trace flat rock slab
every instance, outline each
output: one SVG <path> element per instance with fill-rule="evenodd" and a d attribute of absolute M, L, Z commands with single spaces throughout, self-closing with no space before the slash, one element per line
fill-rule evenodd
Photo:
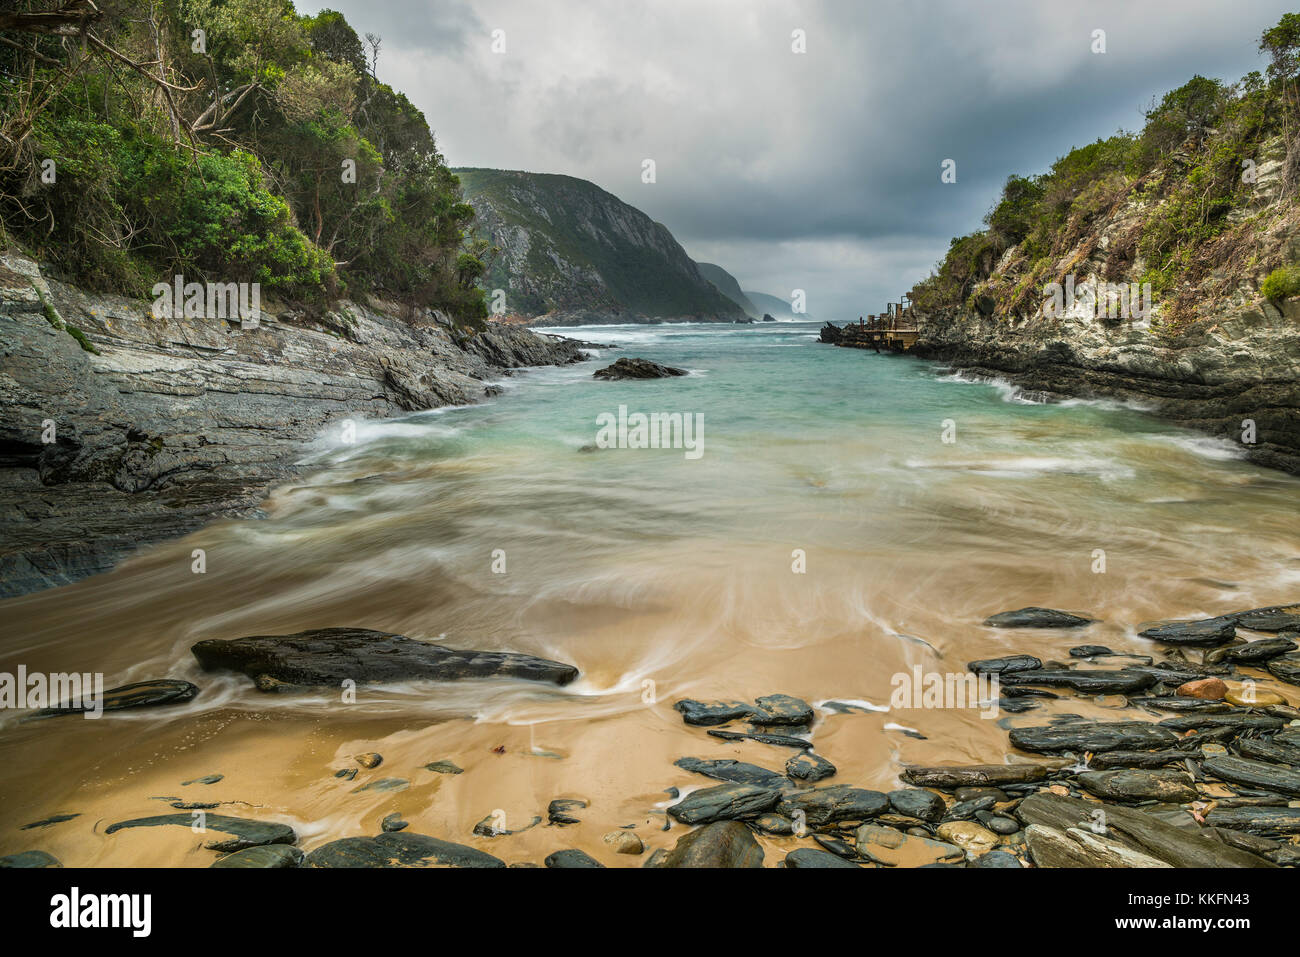
<path fill-rule="evenodd" d="M 1092 670 L 1044 670 L 1004 673 L 1000 676 L 1001 683 L 1012 686 L 1029 684 L 1051 687 L 1063 687 L 1090 694 L 1127 694 L 1145 689 L 1155 683 L 1155 678 L 1147 673 L 1137 671 L 1096 669 Z"/>
<path fill-rule="evenodd" d="M 62 868 L 61 862 L 52 855 L 44 851 L 33 850 L 0 857 L 0 869 L 31 869 Z"/>
<path fill-rule="evenodd" d="M 303 864 L 304 854 L 299 848 L 283 844 L 275 844 L 246 848 L 217 859 L 210 867 L 215 868 L 274 869 L 294 868 Z"/>
<path fill-rule="evenodd" d="M 924 789 L 913 788 L 891 790 L 887 795 L 892 809 L 899 814 L 932 823 L 939 821 L 944 815 L 946 808 L 945 802 L 939 795 Z"/>
<path fill-rule="evenodd" d="M 1100 820 L 1104 822 L 1104 834 L 1095 835 L 1121 844 L 1172 866 L 1181 868 L 1272 867 L 1272 863 L 1251 853 L 1224 844 L 1211 834 L 1194 827 L 1176 826 L 1137 809 L 1114 805 L 1101 805 L 1095 802 L 1041 792 L 1025 797 L 1014 813 L 1027 827 L 1035 825 L 1061 832 L 1076 831 L 1093 834 L 1092 825 Z"/>
<path fill-rule="evenodd" d="M 400 832 L 380 834 L 374 837 L 352 837 L 330 842 L 308 853 L 303 864 L 308 867 L 323 868 L 451 867 L 460 868 L 495 868 L 507 866 L 500 859 L 474 848 L 419 834 Z"/>
<path fill-rule="evenodd" d="M 1101 752 L 1117 750 L 1165 750 L 1177 743 L 1178 738 L 1171 730 L 1150 723 L 1128 722 L 1103 723 L 1075 722 L 1067 724 L 1012 729 L 1009 734 L 1010 744 L 1022 750 L 1041 753 L 1055 753 L 1064 751 L 1085 752 Z"/>
<path fill-rule="evenodd" d="M 885 812 L 889 807 L 889 798 L 881 792 L 841 785 L 789 794 L 784 797 L 776 809 L 779 814 L 793 818 L 801 810 L 809 826 L 820 826 L 838 821 L 867 819 Z"/>
<path fill-rule="evenodd" d="M 756 707 L 748 721 L 759 726 L 806 726 L 814 720 L 815 715 L 811 706 L 801 699 L 785 694 L 773 694 L 757 698 L 755 702 Z"/>
<path fill-rule="evenodd" d="M 1289 766 L 1300 770 L 1300 747 L 1286 742 L 1256 738 L 1242 738 L 1235 742 L 1235 749 L 1244 757 Z"/>
<path fill-rule="evenodd" d="M 754 707 L 746 702 L 739 701 L 703 702 L 692 699 L 685 699 L 675 702 L 674 707 L 682 716 L 685 724 L 705 727 L 721 725 L 737 720 L 748 718 L 754 712 Z"/>
<path fill-rule="evenodd" d="M 678 839 L 677 843 L 658 866 L 665 868 L 758 868 L 762 866 L 765 853 L 747 826 L 735 821 L 714 822 L 694 830 Z"/>
<path fill-rule="evenodd" d="M 122 830 L 141 827 L 167 826 L 171 825 L 192 828 L 196 822 L 201 822 L 205 831 L 212 831 L 232 836 L 228 839 L 210 841 L 204 845 L 207 849 L 231 852 L 257 846 L 273 844 L 293 844 L 296 839 L 295 831 L 286 824 L 212 814 L 206 814 L 202 818 L 190 813 L 181 813 L 138 818 L 112 824 L 107 827 L 104 833 L 110 835 Z"/>
<path fill-rule="evenodd" d="M 544 860 L 545 867 L 552 869 L 603 869 L 605 866 L 581 850 L 575 849 L 564 849 L 548 855 Z"/>
<path fill-rule="evenodd" d="M 1130 703 L 1137 706 L 1180 713 L 1204 713 L 1211 714 L 1232 712 L 1232 706 L 1222 701 L 1218 701 L 1179 695 L 1169 696 L 1148 696 L 1130 697 Z"/>
<path fill-rule="evenodd" d="M 1084 771 L 1078 775 L 1079 780 L 1085 790 L 1102 799 L 1124 802 L 1137 802 L 1151 800 L 1167 803 L 1187 803 L 1197 800 L 1199 796 L 1191 775 L 1185 772 L 1173 770 L 1123 770 Z"/>
<path fill-rule="evenodd" d="M 363 629 L 331 628 L 280 636 L 255 636 L 229 640 L 204 640 L 194 645 L 191 650 L 203 669 L 238 671 L 257 681 L 264 677 L 288 684 L 315 687 L 340 685 L 345 679 L 368 684 L 420 679 L 453 680 L 472 678 L 512 678 L 566 685 L 580 674 L 574 666 L 527 655 L 498 652 L 459 651 L 399 635 Z"/>
<path fill-rule="evenodd" d="M 683 757 L 674 762 L 677 767 L 721 781 L 750 785 L 777 790 L 790 786 L 784 775 L 751 764 L 730 759 L 716 760 L 704 760 L 693 757 Z"/>
<path fill-rule="evenodd" d="M 1201 620 L 1168 622 L 1155 624 L 1139 632 L 1140 636 L 1168 644 L 1182 646 L 1215 646 L 1229 643 L 1235 636 L 1236 620 L 1229 616 Z"/>
<path fill-rule="evenodd" d="M 1271 659 L 1266 666 L 1269 673 L 1280 680 L 1293 685 L 1300 685 L 1300 655 L 1288 654 Z"/>
<path fill-rule="evenodd" d="M 1229 616 L 1241 627 L 1256 631 L 1269 632 L 1300 631 L 1300 603 L 1282 606 L 1274 606 L 1235 613 Z"/>
<path fill-rule="evenodd" d="M 1187 715 L 1163 719 L 1157 724 L 1161 727 L 1180 732 L 1209 729 L 1230 729 L 1236 731 L 1258 730 L 1263 731 L 1280 729 L 1287 723 L 1284 719 L 1272 716 L 1245 713 L 1237 714 L 1201 714 Z"/>
<path fill-rule="evenodd" d="M 787 776 L 793 780 L 810 783 L 814 783 L 835 775 L 837 770 L 833 764 L 824 758 L 809 751 L 795 756 L 788 760 L 785 767 Z"/>
<path fill-rule="evenodd" d="M 1230 783 L 1246 787 L 1265 790 L 1300 798 L 1300 771 L 1283 766 L 1228 755 L 1208 758 L 1202 764 L 1204 771 Z"/>
<path fill-rule="evenodd" d="M 1173 865 L 1122 842 L 1082 828 L 1070 828 L 1063 830 L 1035 824 L 1026 828 L 1025 833 L 1030 854 L 1036 866 L 1046 868 L 1168 868 Z"/>
<path fill-rule="evenodd" d="M 1042 664 L 1041 660 L 1033 656 L 1024 654 L 972 661 L 967 664 L 968 670 L 978 674 L 1007 674 L 1041 669 Z"/>
<path fill-rule="evenodd" d="M 822 868 L 843 868 L 858 869 L 859 865 L 830 852 L 817 848 L 811 848 L 803 847 L 790 852 L 783 861 L 783 866 L 787 868 L 801 868 L 805 869 Z"/>
<path fill-rule="evenodd" d="M 710 729 L 707 733 L 720 739 L 733 741 L 742 740 L 752 740 L 757 742 L 776 746 L 789 747 L 804 750 L 810 750 L 813 746 L 811 742 L 791 735 L 762 732 L 736 732 L 717 729 Z"/>
<path fill-rule="evenodd" d="M 990 786 L 1030 783 L 1043 780 L 1047 774 L 1047 767 L 1035 764 L 910 767 L 900 772 L 900 777 L 904 782 L 921 787 L 931 787 L 943 790 L 951 790 L 959 787 Z"/>
<path fill-rule="evenodd" d="M 187 681 L 172 679 L 155 679 L 127 684 L 103 692 L 102 710 L 106 712 L 146 707 L 179 704 L 193 699 L 200 692 L 197 686 Z M 90 709 L 82 704 L 72 705 L 61 704 L 35 713 L 34 717 L 45 717 L 82 713 Z"/>
<path fill-rule="evenodd" d="M 1264 662 L 1296 651 L 1299 645 L 1288 637 L 1278 637 L 1258 640 L 1239 645 L 1231 645 L 1214 651 L 1213 655 L 1220 656 L 1225 660 L 1245 664 Z"/>
<path fill-rule="evenodd" d="M 774 808 L 782 796 L 779 790 L 740 784 L 726 784 L 694 791 L 668 809 L 667 813 L 675 819 L 688 824 L 704 824 L 716 821 L 752 817 Z"/>
<path fill-rule="evenodd" d="M 1160 751 L 1132 751 L 1116 750 L 1094 755 L 1090 762 L 1090 766 L 1100 770 L 1129 768 L 1138 769 L 1153 769 L 1162 768 L 1172 763 L 1179 763 L 1187 759 L 1188 753 L 1176 750 Z"/>
<path fill-rule="evenodd" d="M 1212 826 L 1243 831 L 1253 834 L 1268 836 L 1281 836 L 1300 835 L 1300 808 L 1262 806 L 1254 807 L 1215 808 L 1207 813 L 1206 822 Z"/>
<path fill-rule="evenodd" d="M 983 624 L 990 627 L 1009 628 L 1077 628 L 1093 624 L 1093 619 L 1057 610 L 1031 606 L 1024 608 L 995 614 L 986 619 Z"/>
<path fill-rule="evenodd" d="M 593 377 L 605 380 L 647 379 L 683 376 L 687 374 L 685 370 L 667 366 L 640 358 L 622 357 L 610 366 L 593 372 Z"/>
<path fill-rule="evenodd" d="M 920 867 L 931 863 L 963 861 L 965 854 L 962 849 L 952 844 L 905 833 L 896 829 L 867 823 L 856 830 L 857 853 L 863 858 L 887 867 Z"/>

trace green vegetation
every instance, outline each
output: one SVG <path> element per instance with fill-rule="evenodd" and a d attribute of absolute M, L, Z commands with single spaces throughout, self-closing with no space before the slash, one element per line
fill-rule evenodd
<path fill-rule="evenodd" d="M 422 115 L 405 96 L 377 79 L 380 38 L 361 39 L 338 12 L 299 16 L 289 0 L 101 0 L 85 22 L 85 39 L 77 39 L 86 8 L 74 4 L 64 36 L 57 35 L 66 0 L 17 0 L 15 13 L 0 15 L 7 43 L 0 46 L 0 239 L 18 243 L 72 281 L 94 289 L 140 295 L 178 272 L 195 281 L 254 281 L 279 299 L 318 306 L 339 295 L 374 296 L 445 310 L 462 321 L 477 322 L 488 314 L 476 283 L 484 249 L 466 239 L 473 216 Z"/>
<path fill-rule="evenodd" d="M 1261 294 L 1271 301 L 1278 302 L 1300 294 L 1300 267 L 1294 266 L 1284 266 L 1273 271 L 1265 278 L 1260 288 Z"/>
<path fill-rule="evenodd" d="M 1056 161 L 1047 172 L 1033 176 L 1012 175 L 980 231 L 955 239 L 932 275 L 912 289 L 913 302 L 924 312 L 967 306 L 975 295 L 992 295 L 999 316 L 1023 315 L 1038 309 L 1044 284 L 1061 280 L 1096 251 L 1095 226 L 1128 206 L 1135 214 L 1105 250 L 1107 280 L 1151 282 L 1164 332 L 1177 332 L 1195 319 L 1196 285 L 1219 274 L 1241 274 L 1276 263 L 1256 262 L 1246 253 L 1259 228 L 1254 174 L 1268 153 L 1282 160 L 1278 199 L 1292 209 L 1300 169 L 1300 15 L 1290 13 L 1261 37 L 1260 50 L 1271 57 L 1266 77 L 1255 71 L 1232 85 L 1198 75 L 1150 106 L 1140 132 L 1123 132 L 1075 149 Z M 1289 266 L 1269 277 L 1269 294 L 1292 295 Z"/>

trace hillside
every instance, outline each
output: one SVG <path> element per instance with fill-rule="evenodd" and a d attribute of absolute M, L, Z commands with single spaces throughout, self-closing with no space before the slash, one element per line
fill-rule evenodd
<path fill-rule="evenodd" d="M 742 290 L 737 280 L 728 272 L 720 266 L 711 263 L 697 262 L 696 264 L 702 275 L 730 299 L 745 310 L 746 314 L 754 318 L 762 318 L 762 313 Z"/>
<path fill-rule="evenodd" d="M 815 318 L 809 313 L 795 314 L 792 310 L 790 301 L 769 294 L 748 290 L 743 293 L 764 313 L 768 313 L 778 319 L 788 319 L 811 320 Z"/>
<path fill-rule="evenodd" d="M 483 169 L 457 169 L 466 200 L 475 208 L 477 233 L 499 250 L 480 281 L 491 303 L 494 288 L 505 291 L 504 314 L 546 324 L 653 321 L 731 321 L 745 318 L 744 310 L 708 281 L 666 227 L 588 181 L 562 175 Z"/>
<path fill-rule="evenodd" d="M 1012 175 L 981 230 L 956 239 L 934 273 L 911 291 L 921 331 L 916 351 L 977 372 L 1009 378 L 1030 389 L 1051 394 L 1119 396 L 1139 400 L 1159 414 L 1222 436 L 1260 463 L 1300 472 L 1300 208 L 1296 203 L 1300 174 L 1300 88 L 1300 16 L 1289 15 L 1262 36 L 1260 47 L 1271 59 L 1266 76 L 1254 72 L 1232 85 L 1198 75 L 1151 106 L 1143 130 L 1115 135 L 1073 150 L 1040 175 Z"/>

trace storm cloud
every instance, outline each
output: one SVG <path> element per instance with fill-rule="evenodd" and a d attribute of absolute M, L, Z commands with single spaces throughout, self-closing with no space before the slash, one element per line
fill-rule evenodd
<path fill-rule="evenodd" d="M 1070 148 L 1142 124 L 1141 108 L 1197 73 L 1232 81 L 1263 64 L 1257 38 L 1288 9 L 1288 2 L 1197 0 L 1065 4 L 1041 0 L 856 2 L 776 0 L 333 0 L 327 4 L 299 3 L 300 10 L 338 9 L 358 32 L 382 36 L 378 76 L 404 92 L 424 111 L 450 164 L 564 173 L 593 181 L 668 226 L 695 259 L 722 264 L 747 288 L 784 296 L 805 288 L 811 314 L 840 320 L 877 310 L 928 273 L 954 236 L 975 230 L 1010 173 L 1039 173 Z M 939 181 L 944 159 L 956 161 L 957 183 Z M 657 182 L 642 183 L 643 160 L 656 163 Z M 1105 53 L 1093 53 L 1096 30 L 1105 30 Z M 795 30 L 806 38 L 806 53 L 792 52 Z M 493 52 L 494 30 L 504 40 L 505 52 Z"/>

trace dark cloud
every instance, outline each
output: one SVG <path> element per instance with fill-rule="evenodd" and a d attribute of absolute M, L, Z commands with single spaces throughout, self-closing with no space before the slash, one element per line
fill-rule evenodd
<path fill-rule="evenodd" d="M 666 224 L 696 258 L 724 265 L 747 287 L 786 296 L 792 288 L 809 289 L 811 311 L 838 317 L 873 310 L 927 272 L 954 236 L 976 229 L 1008 174 L 1039 172 L 1072 147 L 1141 123 L 1141 107 L 1198 73 L 1232 80 L 1261 65 L 1257 36 L 1288 10 L 1285 0 L 1230 4 L 1217 0 L 1109 0 L 1078 6 L 1040 0 L 895 2 L 635 0 L 479 0 L 475 3 L 420 0 L 333 0 L 357 30 L 384 36 L 381 77 L 404 91 L 424 110 L 451 164 L 561 172 L 592 180 Z M 940 163 L 957 160 L 958 183 L 940 183 Z M 641 183 L 641 163 L 655 159 L 659 181 Z M 807 53 L 791 52 L 791 32 L 805 30 Z M 1093 30 L 1105 30 L 1106 53 L 1092 53 Z M 493 30 L 505 31 L 506 53 L 491 52 Z"/>

